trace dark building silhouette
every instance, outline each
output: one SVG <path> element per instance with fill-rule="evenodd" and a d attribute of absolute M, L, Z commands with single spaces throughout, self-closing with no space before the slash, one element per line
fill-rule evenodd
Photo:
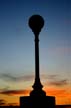
<path fill-rule="evenodd" d="M 35 81 L 33 87 L 32 85 L 33 89 L 30 93 L 30 96 L 24 96 L 20 97 L 20 107 L 23 108 L 21 107 L 26 108 L 32 108 L 37 107 L 35 108 L 41 107 L 46 108 L 44 107 L 51 108 L 55 108 L 55 97 L 50 96 L 46 96 L 46 92 L 42 90 L 43 87 L 40 81 L 39 68 L 39 34 L 41 30 L 41 29 L 44 25 L 44 21 L 42 17 L 39 15 L 32 15 L 34 16 L 30 17 L 29 22 L 29 26 L 32 30 L 34 32 L 35 38 Z"/>

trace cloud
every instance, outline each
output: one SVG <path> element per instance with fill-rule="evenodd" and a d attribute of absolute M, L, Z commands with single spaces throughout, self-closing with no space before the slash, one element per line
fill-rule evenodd
<path fill-rule="evenodd" d="M 58 75 L 48 75 L 48 76 L 47 80 L 49 80 L 44 83 L 52 86 L 64 86 L 69 84 L 68 79 L 64 79 L 60 77 L 62 76 Z"/>
<path fill-rule="evenodd" d="M 0 88 L 0 92 L 6 90 L 10 89 L 9 88 L 9 86 L 7 86 L 5 87 L 1 89 Z"/>
<path fill-rule="evenodd" d="M 5 73 L 7 74 L 4 73 L 0 75 L 0 78 L 7 81 L 17 82 L 18 81 L 31 81 L 33 79 L 34 75 L 28 75 L 16 76 L 9 74 L 11 73 Z"/>
<path fill-rule="evenodd" d="M 43 74 L 40 76 L 44 79 L 46 79 L 45 84 L 55 86 L 64 86 L 68 84 L 68 80 L 66 79 L 61 78 L 61 76 L 57 74 L 51 75 L 46 75 Z M 2 78 L 7 81 L 13 82 L 26 81 L 32 81 L 34 79 L 34 75 L 30 75 L 18 76 L 11 75 L 10 73 L 8 74 L 9 73 L 5 74 L 1 74 L 1 78 Z M 5 87 L 7 88 L 3 88 L 6 90 L 8 90 L 9 87 Z"/>
<path fill-rule="evenodd" d="M 11 95 L 22 95 L 20 94 L 24 95 L 28 95 L 30 92 L 30 90 L 3 90 L 5 91 L 1 91 L 0 94 Z"/>
<path fill-rule="evenodd" d="M 2 78 L 6 80 L 11 80 L 15 81 L 16 79 L 16 77 L 12 76 L 12 75 L 8 73 L 4 74 L 6 73 L 0 75 L 1 77 Z"/>
<path fill-rule="evenodd" d="M 6 104 L 6 101 L 2 99 L 0 99 L 0 106 Z"/>
<path fill-rule="evenodd" d="M 54 81 L 50 81 L 49 84 L 50 85 L 59 86 L 63 86 L 68 84 L 66 79 L 62 80 L 56 81 L 58 80 Z"/>
<path fill-rule="evenodd" d="M 71 95 L 68 91 L 67 93 L 67 89 L 63 89 L 51 88 L 44 88 L 45 91 L 47 95 L 54 96 L 71 96 Z M 0 94 L 11 96 L 25 96 L 29 95 L 31 90 L 8 90 L 0 92 Z M 6 103 L 2 101 L 1 103 Z"/>
<path fill-rule="evenodd" d="M 48 75 L 48 79 L 54 79 L 58 77 L 60 75 L 55 75 L 57 74 L 53 75 Z"/>
<path fill-rule="evenodd" d="M 3 99 L 0 99 L 0 106 L 17 106 L 19 104 L 17 103 L 9 103 Z"/>
<path fill-rule="evenodd" d="M 7 107 L 8 106 L 18 106 L 18 103 L 8 103 Z"/>

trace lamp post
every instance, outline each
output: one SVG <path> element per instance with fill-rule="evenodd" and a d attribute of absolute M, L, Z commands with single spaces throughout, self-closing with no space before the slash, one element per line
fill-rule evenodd
<path fill-rule="evenodd" d="M 35 38 L 35 81 L 33 86 L 32 86 L 34 90 L 30 93 L 31 97 L 33 95 L 46 95 L 46 94 L 42 89 L 43 86 L 42 85 L 40 81 L 39 68 L 39 34 L 41 30 L 44 25 L 44 21 L 42 17 L 39 15 L 34 15 L 30 17 L 29 22 L 29 26 L 32 30 L 34 34 Z"/>

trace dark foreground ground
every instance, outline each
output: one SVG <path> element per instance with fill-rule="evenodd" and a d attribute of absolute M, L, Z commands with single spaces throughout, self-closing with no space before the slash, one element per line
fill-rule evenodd
<path fill-rule="evenodd" d="M 55 108 L 71 108 L 71 105 L 56 105 Z M 20 106 L 0 106 L 0 108 L 13 108 L 11 107 L 16 108 L 20 108 Z"/>

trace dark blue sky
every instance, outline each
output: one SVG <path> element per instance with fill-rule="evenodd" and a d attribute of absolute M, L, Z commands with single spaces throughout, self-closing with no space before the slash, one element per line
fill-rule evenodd
<path fill-rule="evenodd" d="M 71 34 L 71 1 L 69 0 L 0 0 L 0 74 L 4 73 L 16 75 L 22 75 L 22 73 L 25 74 L 29 75 L 30 74 L 34 74 L 34 69 L 35 65 L 34 58 L 34 35 L 31 30 L 28 26 L 28 20 L 31 15 L 35 14 L 39 14 L 44 18 L 45 22 L 44 28 L 42 30 L 39 37 L 40 37 L 40 69 L 41 73 L 46 74 L 59 74 L 66 78 L 67 77 L 68 78 L 71 74 L 70 75 L 71 68 L 69 64 L 71 64 L 70 58 L 71 58 Z"/>

